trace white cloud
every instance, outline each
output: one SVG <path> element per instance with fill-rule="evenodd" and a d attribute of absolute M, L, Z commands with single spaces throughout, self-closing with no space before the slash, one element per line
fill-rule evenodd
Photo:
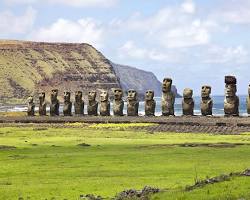
<path fill-rule="evenodd" d="M 128 57 L 131 58 L 141 60 L 149 59 L 150 60 L 160 62 L 164 61 L 167 62 L 175 62 L 180 58 L 177 58 L 177 55 L 173 54 L 170 52 L 159 51 L 159 50 L 152 48 L 154 49 L 138 47 L 135 43 L 135 42 L 130 40 L 130 41 L 125 42 L 119 49 L 118 51 L 119 57 L 123 59 Z"/>
<path fill-rule="evenodd" d="M 80 43 L 78 42 L 88 43 L 95 46 L 96 47 L 100 47 L 103 33 L 103 30 L 99 24 L 94 19 L 90 18 L 86 18 L 84 19 L 80 19 L 77 21 L 72 21 L 64 19 L 59 19 L 54 23 L 50 26 L 41 28 L 32 32 L 28 37 L 34 40 L 39 41 L 60 42 L 75 42 Z"/>
<path fill-rule="evenodd" d="M 5 0 L 5 3 L 9 5 L 16 4 L 50 4 L 63 5 L 77 7 L 108 7 L 112 6 L 116 4 L 118 0 Z"/>
<path fill-rule="evenodd" d="M 190 25 L 189 23 L 186 27 L 185 25 L 178 27 L 172 29 L 165 32 L 162 32 L 160 40 L 166 47 L 171 48 L 186 47 L 190 47 L 198 45 L 204 45 L 209 43 L 210 41 L 210 33 L 208 29 L 204 26 L 201 24 L 200 20 L 194 20 Z"/>
<path fill-rule="evenodd" d="M 218 27 L 216 23 L 210 20 L 202 20 L 195 15 L 197 9 L 195 3 L 191 0 L 186 0 L 178 6 L 169 6 L 161 9 L 150 16 L 144 16 L 139 13 L 136 13 L 127 20 L 114 19 L 108 24 L 98 24 L 95 20 L 87 18 L 74 21 L 66 19 L 59 19 L 51 25 L 34 30 L 30 35 L 31 39 L 47 41 L 86 42 L 90 43 L 99 47 L 104 34 L 110 35 L 111 40 L 114 35 L 120 36 L 124 33 L 126 41 L 132 40 L 132 38 L 126 38 L 130 35 L 136 35 L 148 46 L 156 46 L 154 51 L 160 52 L 158 48 L 165 48 L 169 49 L 174 48 L 184 48 L 203 45 L 210 44 L 211 32 Z M 73 0 L 69 1 L 65 0 L 44 0 L 48 3 L 57 3 L 55 2 L 66 4 L 68 3 L 80 6 L 88 5 L 101 4 L 104 0 Z M 22 3 L 35 3 L 42 2 L 39 0 L 10 0 L 11 2 Z M 105 5 L 115 1 L 117 0 L 105 0 Z M 154 52 L 152 58 L 161 58 L 166 56 L 157 56 Z M 144 54 L 137 49 L 137 54 L 139 55 Z M 122 48 L 125 48 L 128 43 Z"/>
<path fill-rule="evenodd" d="M 38 0 L 4 0 L 5 3 L 9 5 L 14 4 L 29 4 L 38 2 Z"/>
<path fill-rule="evenodd" d="M 146 57 L 147 53 L 148 52 L 144 49 L 139 48 L 135 45 L 133 41 L 127 41 L 121 48 L 120 46 L 119 52 L 119 56 L 122 57 L 129 57 L 137 59 L 144 59 Z"/>
<path fill-rule="evenodd" d="M 151 44 L 152 44 L 161 46 L 165 48 L 183 48 L 196 46 L 205 45 L 210 43 L 211 34 L 219 28 L 216 22 L 209 19 L 202 19 L 195 14 L 196 10 L 196 6 L 193 1 L 187 0 L 183 3 L 178 6 L 172 6 L 163 8 L 158 11 L 150 16 L 144 16 L 140 13 L 136 13 L 128 19 L 123 21 L 117 20 L 112 21 L 113 29 L 118 30 L 121 32 L 130 32 L 132 36 L 138 34 L 140 38 L 144 38 L 144 39 L 147 44 L 149 40 Z"/>
<path fill-rule="evenodd" d="M 21 34 L 25 33 L 31 29 L 34 23 L 36 16 L 36 9 L 35 11 L 32 7 L 28 7 L 30 8 L 27 8 L 24 14 L 18 16 L 9 11 L 5 11 L 1 13 L 0 14 L 0 35 L 7 35 L 15 33 L 17 34 Z"/>
<path fill-rule="evenodd" d="M 145 16 L 140 13 L 136 13 L 127 20 L 122 20 L 116 19 L 111 21 L 109 29 L 111 29 L 118 33 L 117 35 L 121 37 L 122 33 L 127 40 L 119 47 L 118 56 L 124 60 L 128 59 L 145 60 L 155 62 L 175 63 L 182 64 L 193 62 L 200 62 L 199 57 L 200 55 L 194 56 L 194 49 L 205 48 L 211 43 L 212 34 L 216 31 L 225 31 L 214 21 L 205 17 L 201 18 L 199 17 L 195 3 L 191 0 L 185 0 L 183 3 L 176 6 L 170 6 L 163 8 L 148 16 Z M 131 37 L 127 37 L 128 34 Z"/>
<path fill-rule="evenodd" d="M 249 63 L 250 59 L 248 58 L 249 54 L 247 48 L 242 45 L 220 44 L 214 43 L 217 34 L 225 33 L 229 30 L 227 25 L 221 21 L 213 17 L 208 13 L 201 17 L 199 9 L 192 0 L 186 0 L 176 6 L 170 6 L 163 8 L 148 16 L 143 15 L 140 13 L 136 13 L 126 20 L 115 19 L 111 21 L 109 29 L 110 28 L 117 32 L 118 37 L 124 33 L 125 34 L 121 37 L 126 39 L 119 48 L 117 54 L 122 61 L 131 60 L 149 63 L 158 63 L 182 65 L 184 66 L 188 65 L 193 66 L 188 70 L 201 71 L 210 65 L 217 64 L 221 66 L 230 66 L 229 69 L 234 65 Z"/>
<path fill-rule="evenodd" d="M 192 70 L 197 71 L 202 70 L 207 67 L 202 67 L 202 65 L 215 64 L 229 66 L 245 64 L 250 62 L 249 55 L 249 51 L 242 45 L 232 46 L 226 47 L 228 46 L 221 46 L 213 44 L 210 44 L 203 47 L 183 48 L 178 48 L 168 49 L 158 48 L 138 47 L 134 41 L 126 41 L 118 51 L 118 54 L 121 59 L 125 60 L 129 58 L 133 60 L 143 60 L 155 62 L 160 63 L 164 62 L 165 63 L 169 63 L 181 65 L 192 65 L 199 66 L 199 68 L 194 67 Z"/>
<path fill-rule="evenodd" d="M 186 2 L 185 0 L 181 6 L 181 8 L 182 8 L 184 12 L 188 13 L 193 14 L 195 13 L 196 7 L 193 1 L 194 0 L 186 0 Z"/>
<path fill-rule="evenodd" d="M 238 45 L 234 47 L 223 47 L 216 45 L 211 45 L 205 53 L 204 58 L 205 56 L 204 63 L 217 64 L 231 64 L 229 65 L 236 64 L 243 64 L 249 62 L 249 53 L 247 49 L 243 46 L 242 45 Z"/>
<path fill-rule="evenodd" d="M 250 22 L 250 11 L 249 13 L 250 7 L 250 1 L 248 0 L 228 0 L 222 5 L 224 6 L 219 7 L 212 15 L 212 17 L 216 20 L 220 21 L 223 23 L 242 24 L 249 24 Z"/>

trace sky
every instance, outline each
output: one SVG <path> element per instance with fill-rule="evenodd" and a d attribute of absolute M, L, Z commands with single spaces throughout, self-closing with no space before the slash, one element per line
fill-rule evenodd
<path fill-rule="evenodd" d="M 0 38 L 37 41 L 89 43 L 103 53 L 107 58 L 116 63 L 133 66 L 145 70 L 153 72 L 161 82 L 164 77 L 171 77 L 180 94 L 184 88 L 193 88 L 195 97 L 200 95 L 201 85 L 212 85 L 212 95 L 224 94 L 224 75 L 235 75 L 238 80 L 238 94 L 246 94 L 250 80 L 250 0 L 121 0 L 0 0 Z"/>

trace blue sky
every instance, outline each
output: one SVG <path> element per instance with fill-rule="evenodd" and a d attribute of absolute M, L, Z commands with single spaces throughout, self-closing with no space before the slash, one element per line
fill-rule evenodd
<path fill-rule="evenodd" d="M 57 42 L 86 42 L 91 44 L 99 50 L 108 58 L 116 63 L 134 66 L 155 73 L 160 81 L 165 77 L 172 77 L 180 93 L 186 87 L 194 88 L 194 95 L 199 95 L 201 86 L 205 84 L 211 85 L 213 94 L 224 94 L 224 75 L 235 75 L 238 79 L 238 94 L 246 94 L 248 85 L 250 81 L 250 38 L 250 0 L 141 0 L 61 0 L 0 0 L 0 39 L 14 39 Z"/>

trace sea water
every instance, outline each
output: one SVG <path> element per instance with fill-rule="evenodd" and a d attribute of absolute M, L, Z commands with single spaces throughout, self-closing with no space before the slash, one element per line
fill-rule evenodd
<path fill-rule="evenodd" d="M 221 116 L 224 115 L 224 96 L 214 96 L 212 97 L 213 101 L 213 115 L 217 116 Z M 0 105 L 0 112 L 11 112 L 26 111 L 28 106 L 24 105 L 16 105 L 10 106 Z M 245 116 L 247 115 L 246 108 L 246 96 L 242 95 L 240 96 L 239 97 L 240 101 L 239 112 L 240 110 L 240 115 Z M 182 98 L 176 98 L 175 105 L 175 115 L 177 116 L 181 116 L 182 114 Z M 199 97 L 194 97 L 195 104 L 194 113 L 196 115 L 201 115 L 200 108 L 200 104 L 201 98 Z M 161 97 L 155 97 L 156 103 L 156 116 L 160 116 L 161 114 Z M 144 109 L 144 102 L 140 102 L 139 111 L 139 115 L 143 115 L 145 114 Z M 125 101 L 124 112 L 126 115 L 126 108 L 127 106 Z M 60 112 L 62 112 L 63 108 L 63 104 L 60 107 Z M 87 113 L 87 108 L 85 105 L 85 113 Z M 112 102 L 111 104 L 111 114 L 112 112 Z M 47 109 L 49 112 L 49 107 Z M 38 107 L 36 107 L 37 111 Z"/>
<path fill-rule="evenodd" d="M 224 96 L 214 96 L 212 97 L 213 101 L 213 115 L 218 116 L 223 116 L 224 114 Z M 239 96 L 240 104 L 239 109 L 240 115 L 245 116 L 247 115 L 246 104 L 246 96 L 242 96 Z M 180 98 L 176 98 L 175 105 L 175 115 L 178 116 L 182 115 L 182 99 Z M 201 97 L 194 97 L 195 106 L 194 109 L 194 114 L 197 115 L 201 115 L 200 106 Z M 157 104 L 156 109 L 156 114 L 157 116 L 161 115 L 161 99 L 162 98 L 158 97 L 155 99 Z M 142 111 L 142 106 L 144 106 L 144 104 L 145 103 L 141 103 L 142 105 L 140 105 L 140 111 Z"/>

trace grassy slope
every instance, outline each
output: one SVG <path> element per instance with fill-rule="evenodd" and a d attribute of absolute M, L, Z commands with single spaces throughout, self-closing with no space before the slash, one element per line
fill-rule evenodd
<path fill-rule="evenodd" d="M 0 94 L 1 102 L 4 98 L 8 102 L 23 102 L 22 99 L 27 97 L 30 94 L 36 94 L 39 89 L 48 91 L 55 85 L 61 89 L 75 90 L 76 88 L 81 89 L 89 89 L 85 84 L 90 83 L 95 87 L 96 80 L 91 81 L 92 77 L 100 76 L 98 79 L 103 85 L 112 83 L 117 84 L 118 82 L 112 67 L 104 56 L 90 45 L 86 44 L 76 44 L 42 43 L 16 41 L 8 41 L 0 40 Z M 81 76 L 84 78 L 78 83 L 76 80 L 71 86 L 69 82 L 62 81 L 64 80 L 64 75 L 72 77 Z M 60 77 L 56 79 L 54 75 L 60 75 Z M 84 87 L 80 85 L 84 83 Z M 97 88 L 102 86 L 98 85 Z"/>
<path fill-rule="evenodd" d="M 208 185 L 202 188 L 199 188 L 192 191 L 184 191 L 174 190 L 166 192 L 163 192 L 152 196 L 151 199 L 154 200 L 174 200 L 172 199 L 179 200 L 192 200 L 196 199 L 217 200 L 225 200 L 246 199 L 244 200 L 250 199 L 250 178 L 248 177 L 236 177 L 228 181 L 217 183 L 212 185 Z"/>
<path fill-rule="evenodd" d="M 193 142 L 212 143 L 224 142 L 235 143 L 250 143 L 250 134 L 229 136 L 194 134 L 155 134 L 153 135 L 141 132 L 109 130 L 90 128 L 81 129 L 77 128 L 73 129 L 58 129 L 38 130 L 31 128 L 0 128 L 0 145 L 8 145 L 17 147 L 17 149 L 7 150 L 0 149 L 0 196 L 4 199 L 16 199 L 21 196 L 25 198 L 30 197 L 33 199 L 42 199 L 56 197 L 59 199 L 77 199 L 80 194 L 92 193 L 108 197 L 113 196 L 124 189 L 133 188 L 139 189 L 146 185 L 162 188 L 181 188 L 187 185 L 193 184 L 196 175 L 201 179 L 218 175 L 224 173 L 242 171 L 250 166 L 250 160 L 245 158 L 249 157 L 250 150 L 250 146 L 240 146 L 233 148 L 214 148 L 200 147 L 194 148 L 174 147 L 170 147 L 164 144 Z M 76 144 L 85 143 L 92 145 L 89 147 L 81 147 Z M 242 184 L 247 183 L 241 179 L 237 184 Z"/>

